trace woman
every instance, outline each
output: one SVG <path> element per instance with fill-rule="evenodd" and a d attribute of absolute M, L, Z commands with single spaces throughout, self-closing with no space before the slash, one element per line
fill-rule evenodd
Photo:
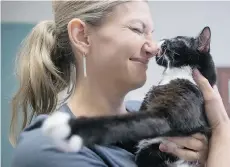
<path fill-rule="evenodd" d="M 20 135 L 12 164 L 13 167 L 52 167 L 67 167 L 116 166 L 135 166 L 133 155 L 121 148 L 113 146 L 109 147 L 97 146 L 91 149 L 85 148 L 79 153 L 63 153 L 58 151 L 53 144 L 41 134 L 40 126 L 46 117 L 57 108 L 58 98 L 58 93 L 71 85 L 68 101 L 67 104 L 63 104 L 60 109 L 64 112 L 68 112 L 76 117 L 83 116 L 91 117 L 104 115 L 123 114 L 128 111 L 124 103 L 124 97 L 130 91 L 139 88 L 145 83 L 146 77 L 146 66 L 132 58 L 146 56 L 150 58 L 158 52 L 157 44 L 152 40 L 152 34 L 154 29 L 150 12 L 147 1 L 133 1 L 129 2 L 121 1 L 54 1 L 53 7 L 55 22 L 49 21 L 38 24 L 33 30 L 26 40 L 19 57 L 19 66 L 18 71 L 21 87 L 13 100 L 14 112 L 12 122 L 12 130 L 13 132 L 18 109 L 22 107 L 24 115 L 24 121 L 23 128 L 27 123 L 27 110 L 28 106 L 32 106 L 33 115 L 37 116 L 33 121 Z M 227 159 L 222 160 L 217 153 L 226 154 L 218 144 L 225 141 L 230 136 L 223 132 L 230 129 L 230 123 L 225 110 L 221 103 L 221 99 L 214 91 L 203 77 L 196 72 L 195 77 L 205 96 L 207 103 L 207 111 L 210 121 L 213 126 L 213 134 L 208 155 L 208 146 L 204 137 L 199 134 L 183 138 L 172 138 L 170 145 L 160 145 L 161 151 L 169 152 L 189 161 L 193 161 L 197 160 L 203 164 L 207 161 L 208 167 L 212 167 L 214 162 L 214 158 L 219 157 L 223 165 L 229 163 Z M 178 149 L 175 144 L 185 147 L 189 149 Z M 219 105 L 222 107 L 220 113 L 220 108 L 214 108 Z M 225 147 L 230 149 L 230 146 L 226 144 Z"/>

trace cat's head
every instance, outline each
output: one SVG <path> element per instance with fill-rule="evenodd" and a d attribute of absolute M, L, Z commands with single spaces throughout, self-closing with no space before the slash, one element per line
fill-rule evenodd
<path fill-rule="evenodd" d="M 156 63 L 160 65 L 165 67 L 168 68 L 187 66 L 195 67 L 199 69 L 203 66 L 204 63 L 213 63 L 213 61 L 210 54 L 210 49 L 211 31 L 209 27 L 205 27 L 196 37 L 178 36 L 174 38 L 169 39 L 165 39 L 163 40 L 159 43 L 160 51 L 156 57 Z"/>

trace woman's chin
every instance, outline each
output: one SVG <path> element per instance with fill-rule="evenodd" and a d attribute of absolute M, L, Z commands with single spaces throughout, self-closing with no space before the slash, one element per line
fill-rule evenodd
<path fill-rule="evenodd" d="M 147 70 L 143 64 L 138 63 L 134 62 L 136 63 L 131 63 L 129 67 L 128 77 L 126 74 L 126 81 L 127 79 L 131 86 L 131 89 L 137 89 L 143 86 L 145 83 L 147 79 L 147 77 L 146 70 Z"/>
<path fill-rule="evenodd" d="M 145 84 L 147 77 L 146 78 L 146 73 L 144 74 L 135 76 L 134 78 L 133 76 L 132 82 L 133 88 L 136 89 L 140 88 L 141 87 Z"/>

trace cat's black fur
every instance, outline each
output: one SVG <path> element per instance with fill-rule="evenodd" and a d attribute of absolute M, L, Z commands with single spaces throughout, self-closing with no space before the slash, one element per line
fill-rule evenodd
<path fill-rule="evenodd" d="M 142 148 L 137 149 L 137 145 L 140 140 L 168 136 L 187 136 L 199 132 L 209 136 L 210 134 L 210 129 L 204 111 L 204 102 L 202 94 L 196 85 L 189 80 L 181 78 L 176 78 L 165 84 L 153 87 L 151 89 L 147 94 L 143 102 L 139 112 L 130 113 L 125 115 L 87 118 L 70 119 L 68 123 L 71 128 L 71 133 L 68 138 L 69 138 L 73 135 L 77 135 L 81 137 L 85 146 L 92 147 L 94 144 L 107 145 L 123 143 L 123 146 L 127 148 L 136 155 L 136 162 L 139 167 L 172 167 L 167 163 L 168 159 L 172 162 L 176 161 L 178 158 L 168 154 L 159 151 L 159 143 L 152 143 Z M 211 85 L 214 85 L 216 81 L 215 67 L 210 52 L 210 43 L 211 33 L 209 27 L 205 27 L 196 38 L 182 36 L 170 39 L 166 39 L 161 46 L 161 53 L 155 57 L 158 64 L 170 69 L 188 66 L 192 68 L 198 68 L 202 74 L 206 77 Z"/>

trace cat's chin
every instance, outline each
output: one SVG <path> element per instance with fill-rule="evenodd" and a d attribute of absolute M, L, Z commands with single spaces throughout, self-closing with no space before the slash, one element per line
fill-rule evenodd
<path fill-rule="evenodd" d="M 156 59 L 156 63 L 160 66 L 164 66 L 163 67 L 167 68 L 168 64 L 167 60 L 165 60 L 167 59 L 163 57 L 165 56 L 160 55 L 162 56 L 156 56 L 155 61 Z"/>

